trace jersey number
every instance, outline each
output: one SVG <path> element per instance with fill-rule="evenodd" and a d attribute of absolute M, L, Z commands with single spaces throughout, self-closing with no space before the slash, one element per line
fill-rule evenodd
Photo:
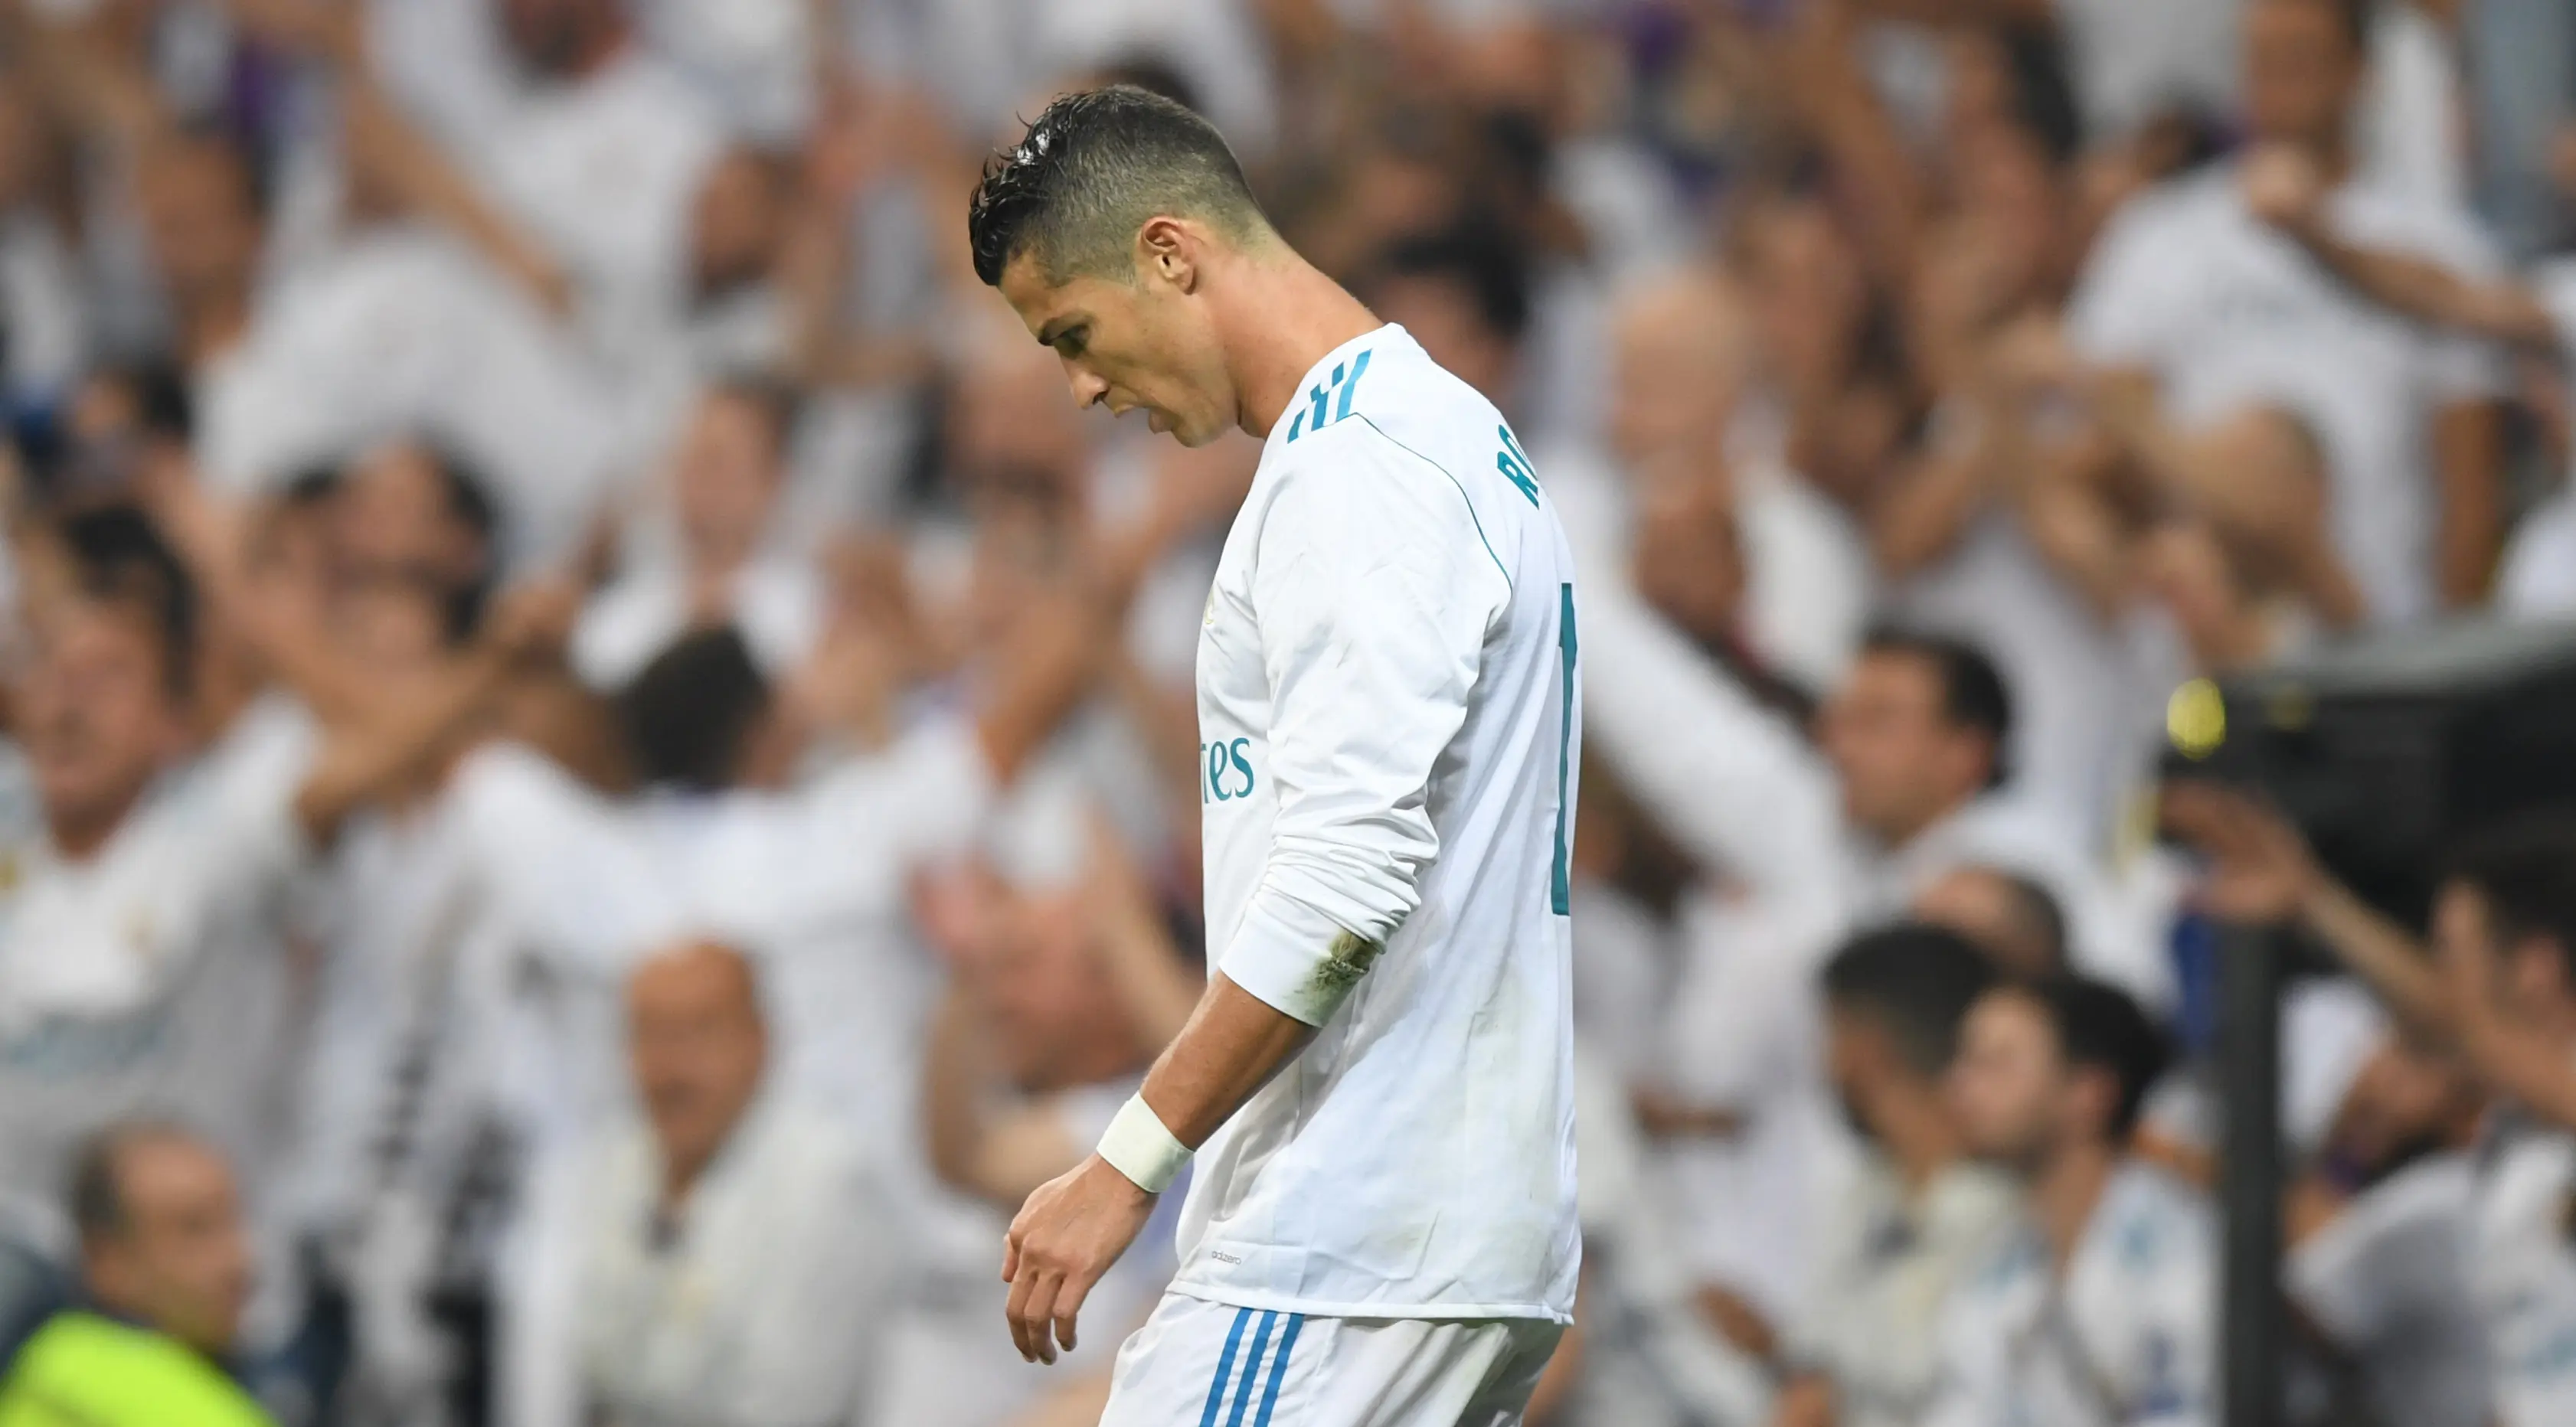
<path fill-rule="evenodd" d="M 1576 619 L 1571 582 L 1560 585 L 1561 712 L 1558 787 L 1559 799 L 1551 880 L 1551 907 L 1556 915 L 1570 915 L 1570 863 L 1571 809 L 1568 795 L 1577 655 Z"/>

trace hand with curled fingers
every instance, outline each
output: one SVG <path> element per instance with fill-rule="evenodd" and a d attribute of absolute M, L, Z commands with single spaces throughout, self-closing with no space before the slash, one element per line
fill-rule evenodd
<path fill-rule="evenodd" d="M 1002 1277 L 1010 1286 L 1006 1313 L 1014 1343 L 1025 1360 L 1053 1364 L 1059 1350 L 1074 1349 L 1078 1312 L 1091 1289 L 1133 1241 L 1153 1210 L 1154 1197 L 1094 1153 L 1073 1169 L 1032 1191 L 1007 1232 Z"/>

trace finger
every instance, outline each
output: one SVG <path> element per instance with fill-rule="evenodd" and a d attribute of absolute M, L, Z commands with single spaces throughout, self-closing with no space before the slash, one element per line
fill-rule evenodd
<path fill-rule="evenodd" d="M 1091 1287 L 1098 1279 L 1094 1273 L 1075 1273 L 1067 1276 L 1057 1291 L 1052 1315 L 1055 1337 L 1065 1352 L 1072 1352 L 1076 1346 L 1077 1317 Z"/>
<path fill-rule="evenodd" d="M 1054 1301 L 1062 1281 L 1061 1276 L 1052 1272 L 1042 1272 L 1031 1275 L 1036 1284 L 1025 1304 L 1020 1317 L 1019 1328 L 1029 1359 L 1052 1366 L 1058 1356 L 1050 1333 Z"/>
<path fill-rule="evenodd" d="M 1005 1255 L 1001 1270 L 1002 1281 L 1009 1283 L 1015 1280 L 1020 1260 L 1020 1248 L 1017 1228 L 1005 1233 Z"/>
<path fill-rule="evenodd" d="M 1006 1299 L 1005 1314 L 1014 1344 L 1025 1360 L 1031 1357 L 1023 1324 L 1027 1302 L 1035 1290 L 1038 1275 L 1031 1264 L 1029 1271 L 1021 1273 L 1013 1279 L 1011 1290 Z"/>

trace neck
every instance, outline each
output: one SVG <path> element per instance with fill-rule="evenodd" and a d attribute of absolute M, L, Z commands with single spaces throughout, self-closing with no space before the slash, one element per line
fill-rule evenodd
<path fill-rule="evenodd" d="M 1298 398 L 1297 386 L 1307 371 L 1332 350 L 1382 325 L 1377 317 L 1338 284 L 1280 243 L 1274 252 L 1245 253 L 1240 259 L 1241 300 L 1225 340 L 1225 360 L 1238 400 L 1237 423 L 1254 438 L 1263 438 Z"/>
<path fill-rule="evenodd" d="M 2055 1261 L 2062 1266 L 2070 1258 L 2117 1165 L 2117 1155 L 2106 1145 L 2088 1143 L 2060 1150 L 2028 1182 L 2028 1201 L 2040 1228 L 2051 1247 Z"/>
<path fill-rule="evenodd" d="M 2350 177 L 2354 166 L 2349 139 L 2338 133 L 2308 141 L 2303 145 L 2315 166 L 2327 192 L 2343 187 Z"/>
<path fill-rule="evenodd" d="M 45 812 L 48 834 L 57 854 L 70 861 L 85 861 L 97 855 L 113 837 L 142 796 L 144 789 L 139 785 L 94 807 L 68 810 L 48 807 Z"/>
<path fill-rule="evenodd" d="M 625 52 L 630 36 L 628 28 L 622 19 L 601 23 L 588 35 L 587 41 L 573 57 L 566 70 L 567 77 L 577 81 L 590 78 L 613 65 Z"/>
<path fill-rule="evenodd" d="M 182 320 L 182 343 L 189 366 L 200 368 L 224 355 L 244 338 L 250 324 L 251 307 L 247 287 L 233 286 L 222 290 L 198 294 L 188 302 Z"/>
<path fill-rule="evenodd" d="M 1976 802 L 1977 795 L 1973 792 L 1947 803 L 1902 827 L 1889 829 L 1883 838 L 1885 847 L 1890 853 L 1901 853 L 1912 846 L 1925 835 L 1954 818 Z"/>
<path fill-rule="evenodd" d="M 1882 1094 L 1872 1129 L 1910 1193 L 1920 1194 L 1963 1154 L 1956 1132 L 1935 1093 L 1926 1087 L 1906 1085 Z"/>

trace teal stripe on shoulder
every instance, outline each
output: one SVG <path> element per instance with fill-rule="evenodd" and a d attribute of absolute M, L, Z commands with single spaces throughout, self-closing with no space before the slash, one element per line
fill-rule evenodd
<path fill-rule="evenodd" d="M 1457 477 L 1445 467 L 1385 431 L 1364 411 L 1357 411 L 1352 415 L 1391 444 L 1442 474 L 1460 493 L 1480 540 L 1510 590 L 1517 588 L 1509 570 L 1494 549 L 1484 531 L 1472 501 Z"/>

